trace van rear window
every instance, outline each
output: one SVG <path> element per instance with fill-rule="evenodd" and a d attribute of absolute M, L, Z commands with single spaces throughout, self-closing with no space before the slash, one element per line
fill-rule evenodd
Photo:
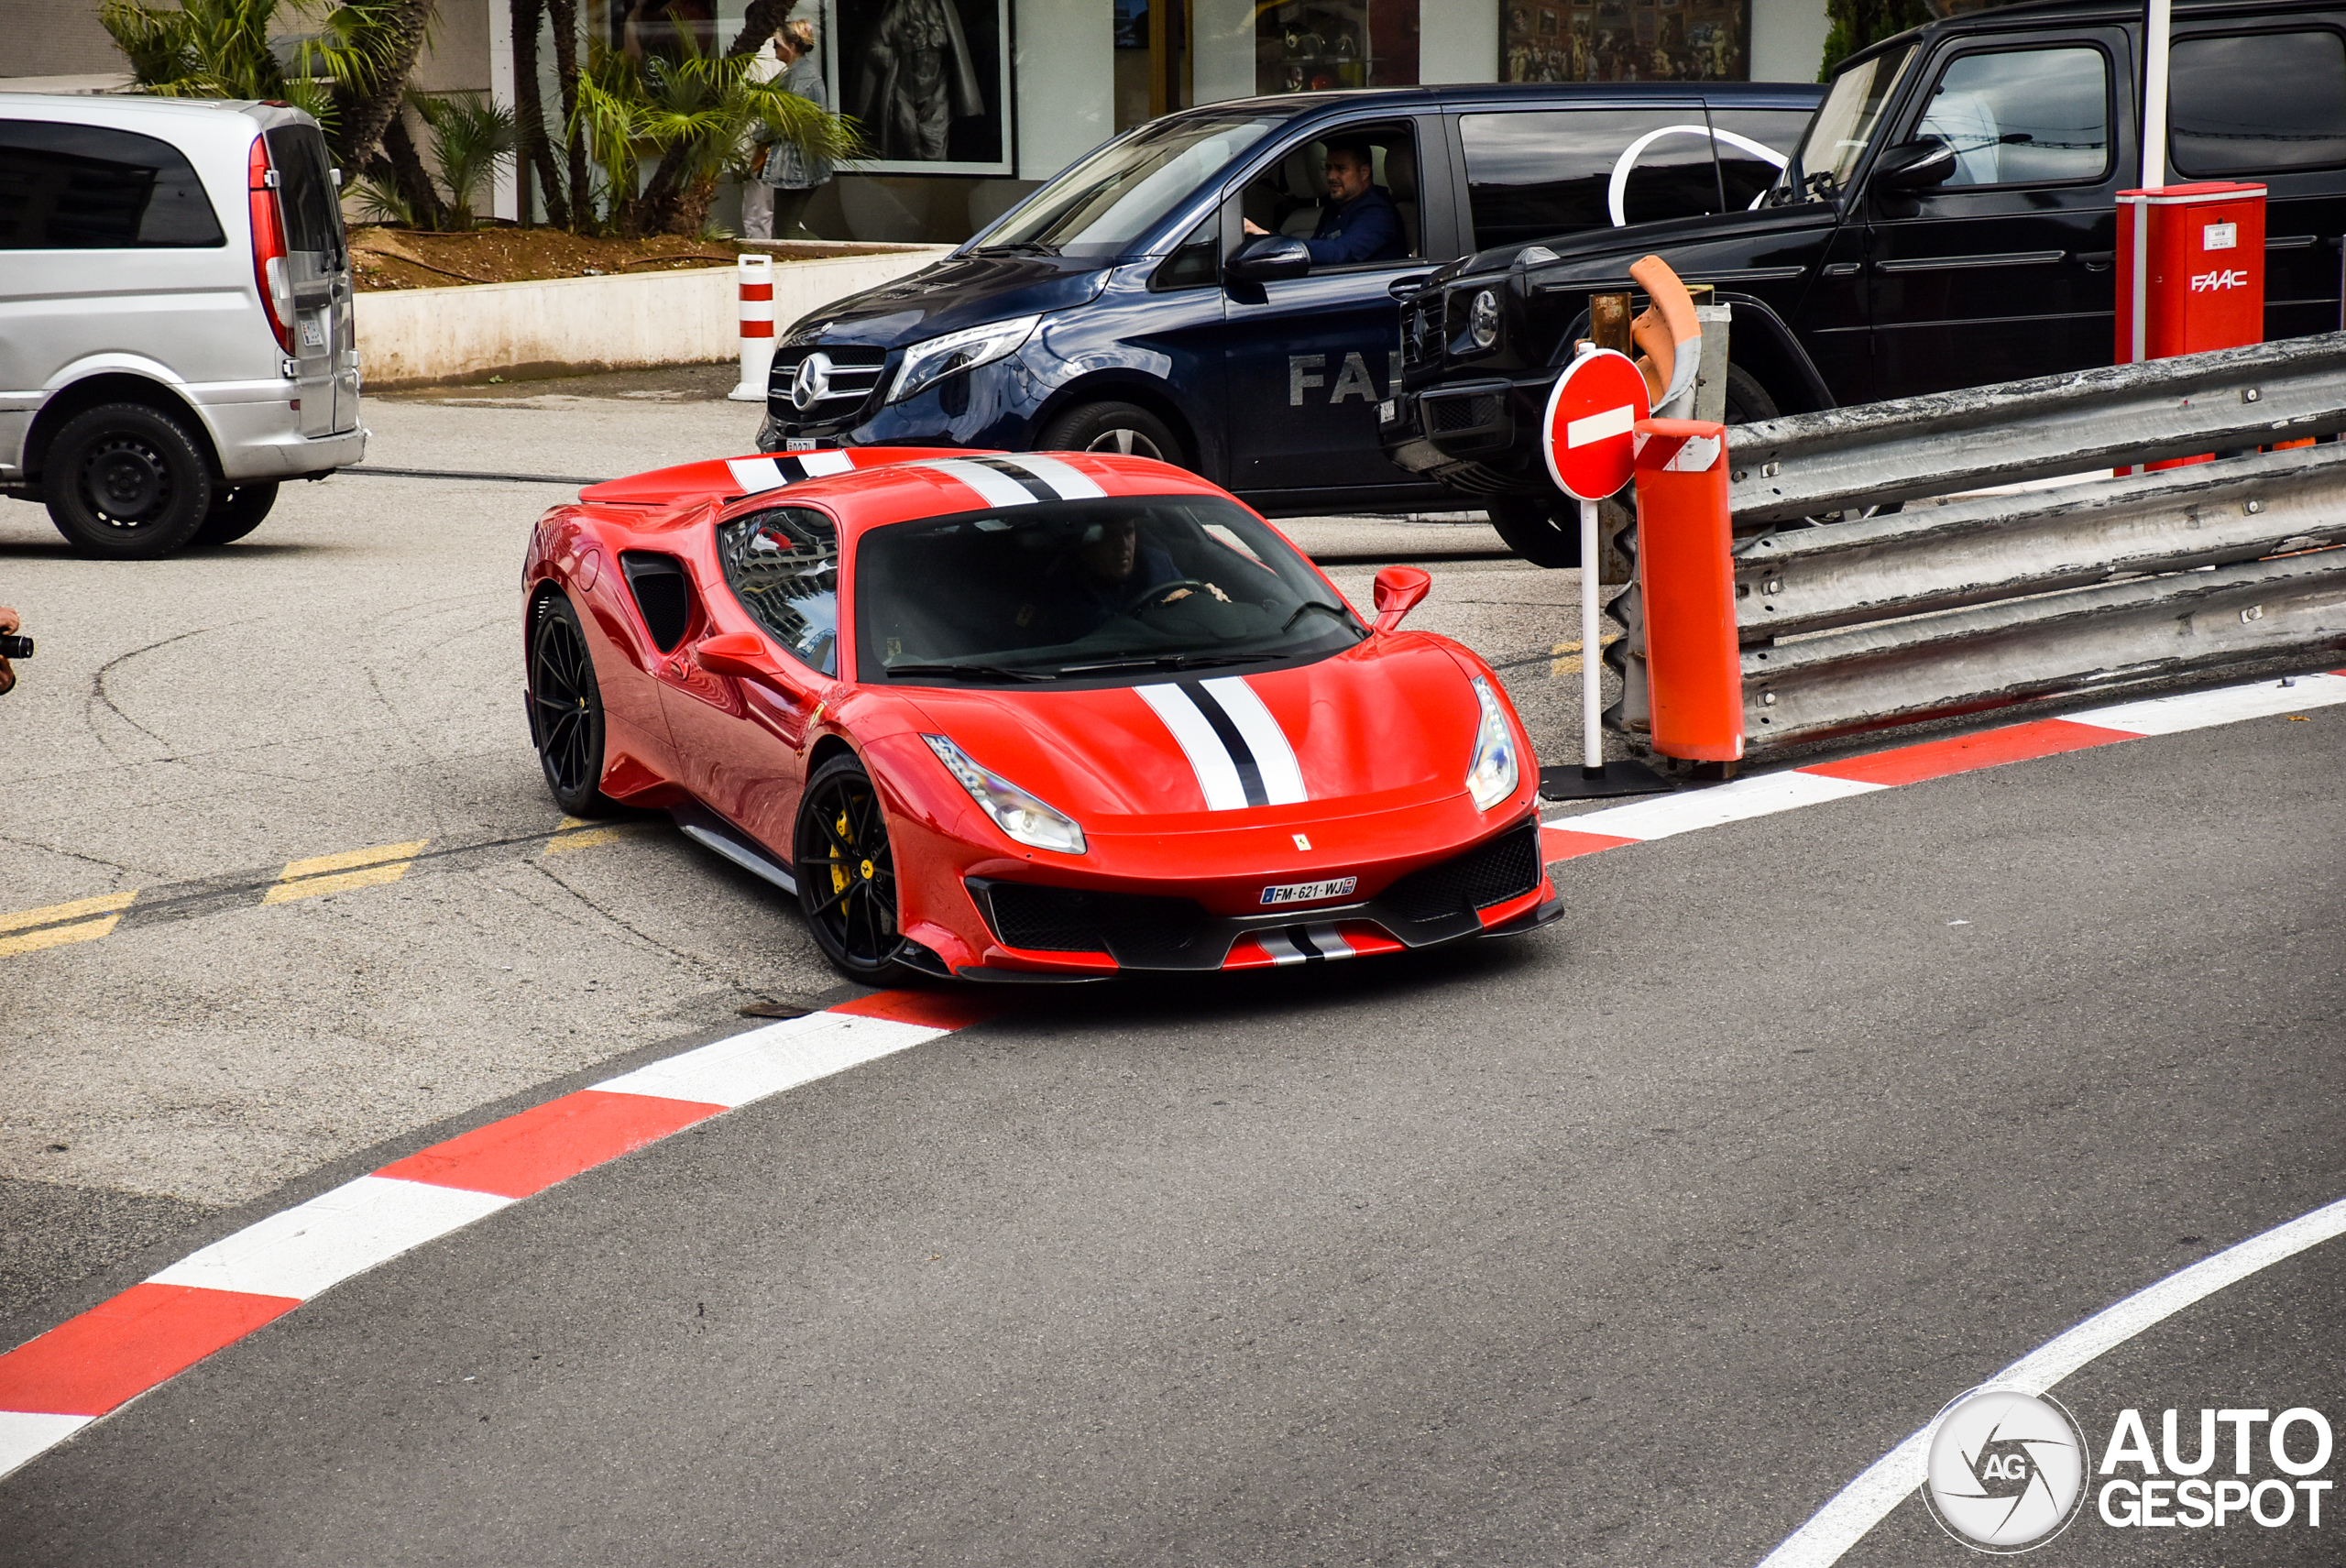
<path fill-rule="evenodd" d="M 339 270 L 345 263 L 343 233 L 336 189 L 333 183 L 329 156 L 322 132 L 308 125 L 283 125 L 265 132 L 272 167 L 277 172 L 289 249 L 319 256 L 321 271 Z"/>
<path fill-rule="evenodd" d="M 183 154 L 161 139 L 112 128 L 63 123 L 0 119 L 0 249 L 67 249 L 211 247 L 225 245 L 225 233 L 196 173 Z"/>
<path fill-rule="evenodd" d="M 2272 173 L 2346 164 L 2346 39 L 2335 31 L 2308 29 L 2178 39 L 2173 45 L 2171 70 L 2171 156 L 2177 171 L 2194 177 Z"/>

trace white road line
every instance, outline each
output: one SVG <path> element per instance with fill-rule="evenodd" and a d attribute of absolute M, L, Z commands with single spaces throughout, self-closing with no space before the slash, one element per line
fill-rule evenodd
<path fill-rule="evenodd" d="M 2275 681 L 2154 698 L 2059 716 L 2075 722 L 2143 735 L 2163 735 L 2346 703 L 2346 677 L 2324 674 L 2294 677 L 2286 686 Z"/>
<path fill-rule="evenodd" d="M 2346 1199 L 2342 1199 L 2180 1270 L 2081 1322 L 1985 1381 L 2043 1393 L 2092 1360 L 2190 1305 L 2272 1265 L 2346 1233 Z M 1835 1563 L 1921 1485 L 1925 1475 L 1928 1426 L 1910 1436 L 1851 1483 L 1762 1561 L 1759 1568 L 1826 1568 Z"/>
<path fill-rule="evenodd" d="M 492 1194 L 368 1175 L 256 1223 L 181 1259 L 150 1277 L 149 1283 L 196 1287 L 305 1300 L 345 1279 L 509 1205 L 513 1201 Z"/>
<path fill-rule="evenodd" d="M 97 1418 L 88 1416 L 6 1411 L 0 1411 L 0 1476 L 4 1476 L 26 1462 L 56 1445 Z"/>
<path fill-rule="evenodd" d="M 1890 786 L 1796 772 L 1756 775 L 1713 787 L 1654 798 L 1578 816 L 1551 819 L 1548 826 L 1641 840 L 1665 838 L 1694 830 L 1876 791 Z"/>
<path fill-rule="evenodd" d="M 825 1011 L 778 1023 L 685 1052 L 592 1086 L 598 1091 L 736 1107 L 952 1033 L 949 1029 Z"/>

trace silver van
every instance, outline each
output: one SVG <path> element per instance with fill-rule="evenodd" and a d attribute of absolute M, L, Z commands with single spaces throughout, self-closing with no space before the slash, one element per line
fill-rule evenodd
<path fill-rule="evenodd" d="M 83 554 L 135 560 L 242 538 L 265 518 L 283 480 L 317 477 L 363 458 L 350 269 L 338 203 L 338 178 L 315 120 L 291 107 L 243 102 L 0 93 L 0 493 L 45 502 L 58 529 Z"/>

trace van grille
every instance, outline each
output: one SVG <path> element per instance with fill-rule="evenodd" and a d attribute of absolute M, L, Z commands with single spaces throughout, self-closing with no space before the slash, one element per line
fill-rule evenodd
<path fill-rule="evenodd" d="M 872 401 L 886 368 L 887 349 L 868 345 L 812 343 L 788 345 L 778 348 L 769 378 L 769 411 L 776 422 L 788 425 L 835 423 L 852 418 Z M 802 410 L 791 396 L 803 364 L 818 352 L 829 362 L 827 391 Z"/>

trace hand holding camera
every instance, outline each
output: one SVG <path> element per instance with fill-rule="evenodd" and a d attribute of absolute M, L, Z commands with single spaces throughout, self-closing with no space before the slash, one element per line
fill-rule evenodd
<path fill-rule="evenodd" d="M 13 689 L 16 678 L 9 661 L 32 657 L 36 647 L 33 639 L 19 635 L 20 621 L 16 611 L 0 606 L 0 696 Z"/>

